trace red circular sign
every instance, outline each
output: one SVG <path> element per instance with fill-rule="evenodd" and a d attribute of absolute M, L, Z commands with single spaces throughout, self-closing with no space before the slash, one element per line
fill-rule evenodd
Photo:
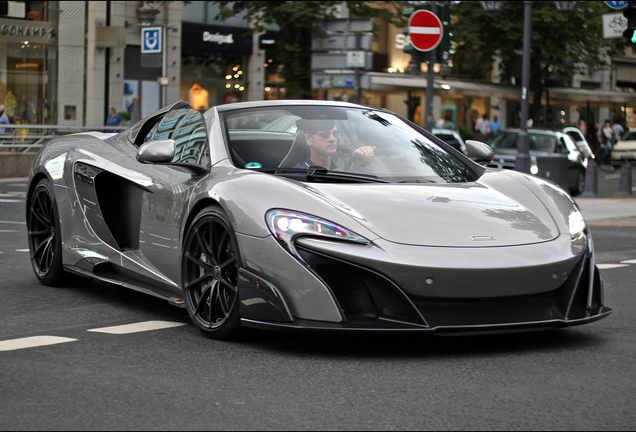
<path fill-rule="evenodd" d="M 429 51 L 437 47 L 437 45 L 441 42 L 443 35 L 443 27 L 439 18 L 431 12 L 426 10 L 420 10 L 413 13 L 409 19 L 408 30 L 412 45 L 419 51 Z"/>

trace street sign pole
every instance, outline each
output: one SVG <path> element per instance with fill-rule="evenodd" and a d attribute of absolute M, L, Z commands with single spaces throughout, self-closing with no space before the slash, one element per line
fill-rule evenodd
<path fill-rule="evenodd" d="M 530 65 L 531 31 L 532 1 L 524 1 L 524 26 L 523 49 L 522 74 L 521 111 L 521 121 L 516 160 L 515 161 L 515 170 L 525 173 L 530 173 L 529 137 L 527 130 L 527 123 L 529 115 L 529 97 Z"/>
<path fill-rule="evenodd" d="M 425 114 L 426 112 L 425 129 L 432 132 L 434 122 L 433 113 L 434 91 L 434 68 L 436 57 L 436 49 L 431 49 L 429 53 L 429 62 L 427 72 L 426 104 Z M 433 0 L 431 7 L 431 12 L 437 16 L 437 3 Z"/>

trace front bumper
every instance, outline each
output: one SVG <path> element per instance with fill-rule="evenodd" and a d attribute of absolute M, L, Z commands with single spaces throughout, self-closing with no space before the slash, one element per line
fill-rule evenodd
<path fill-rule="evenodd" d="M 414 289 L 403 281 L 397 273 L 407 273 L 403 268 L 400 272 L 384 272 L 379 262 L 366 265 L 310 247 L 311 241 L 297 245 L 308 269 L 328 288 L 344 319 L 340 322 L 305 319 L 286 313 L 285 296 L 272 286 L 269 290 L 275 294 L 264 298 L 263 304 L 278 305 L 278 313 L 269 315 L 275 320 L 244 314 L 241 323 L 247 327 L 275 330 L 322 330 L 368 332 L 425 332 L 441 334 L 448 333 L 460 334 L 465 333 L 480 334 L 575 326 L 592 322 L 608 316 L 612 310 L 604 306 L 602 278 L 594 262 L 592 242 L 588 232 L 585 240 L 586 248 L 571 258 L 555 265 L 568 269 L 566 278 L 561 271 L 553 282 L 540 282 L 540 273 L 546 265 L 535 267 L 535 276 L 530 282 L 512 277 L 505 282 L 500 275 L 509 276 L 515 272 L 491 270 L 491 278 L 474 284 L 476 295 L 442 295 L 441 291 Z M 527 269 L 520 269 L 519 276 L 528 279 Z M 476 274 L 488 275 L 488 271 Z M 489 289 L 489 283 L 497 289 Z"/>

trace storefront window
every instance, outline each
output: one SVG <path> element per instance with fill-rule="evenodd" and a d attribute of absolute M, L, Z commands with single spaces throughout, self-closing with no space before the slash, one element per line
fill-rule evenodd
<path fill-rule="evenodd" d="M 50 124 L 52 119 L 58 118 L 52 111 L 56 98 L 55 86 L 56 82 L 56 23 L 50 22 L 57 17 L 47 14 L 47 9 L 56 8 L 59 2 L 3 2 L 7 8 L 0 7 L 0 104 L 5 105 L 5 111 L 11 123 L 28 124 Z"/>

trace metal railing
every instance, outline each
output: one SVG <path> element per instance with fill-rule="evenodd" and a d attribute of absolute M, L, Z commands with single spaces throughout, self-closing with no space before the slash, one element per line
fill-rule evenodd
<path fill-rule="evenodd" d="M 127 129 L 129 126 L 65 126 L 43 125 L 0 124 L 1 127 L 5 129 L 5 133 L 0 134 L 0 151 L 7 150 L 14 152 L 23 152 L 36 151 L 45 143 L 51 139 L 65 135 L 84 132 L 120 132 Z"/>

